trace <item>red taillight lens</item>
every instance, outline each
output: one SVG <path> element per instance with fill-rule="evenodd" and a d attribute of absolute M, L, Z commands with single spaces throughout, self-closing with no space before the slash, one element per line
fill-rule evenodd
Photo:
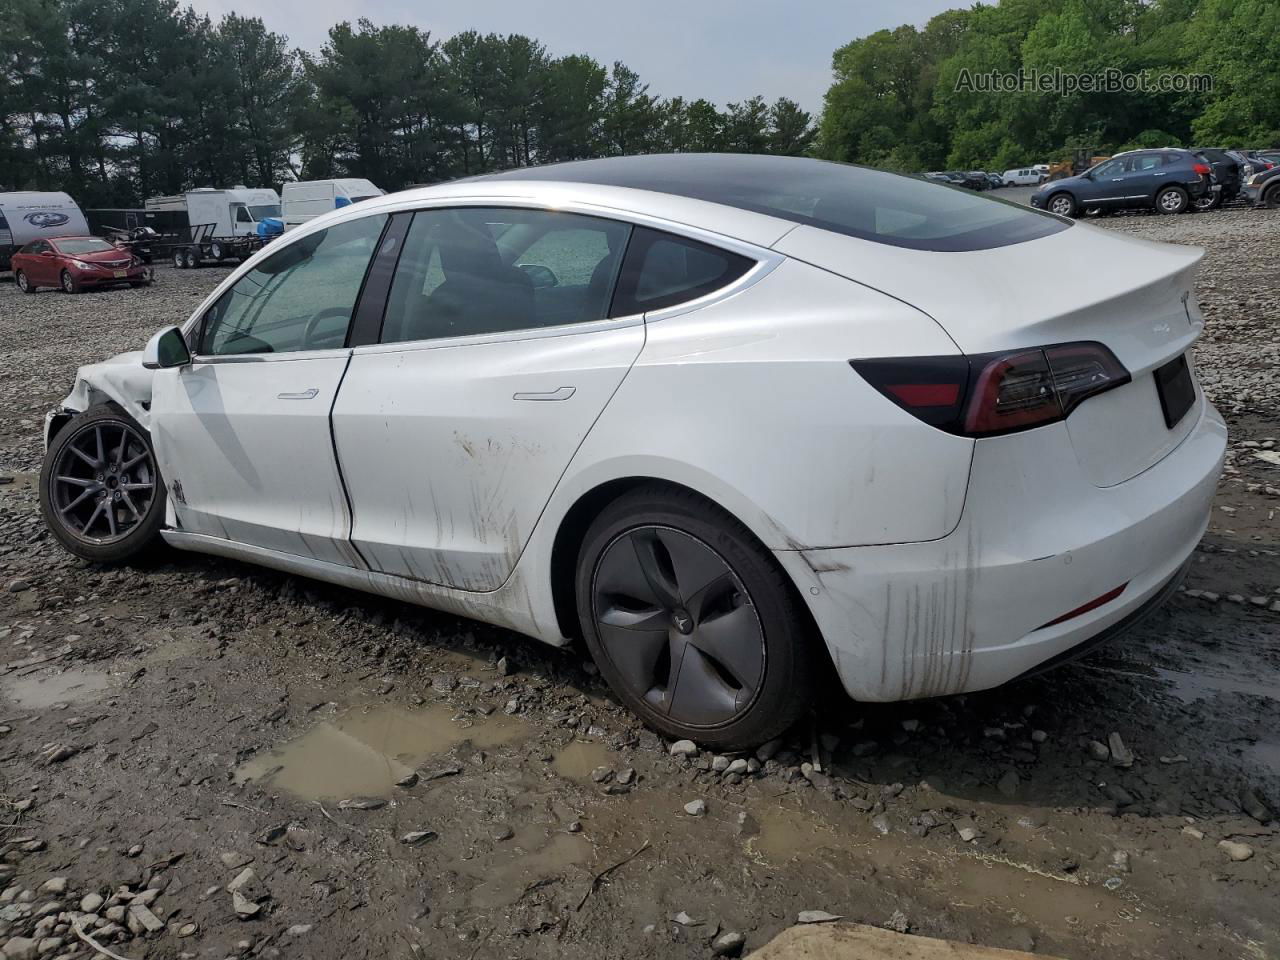
<path fill-rule="evenodd" d="M 944 431 L 972 437 L 992 436 L 1023 430 L 1063 419 L 1086 398 L 1130 381 L 1130 375 L 1110 351 L 1100 343 L 1082 342 L 1018 351 L 963 357 L 928 357 L 850 361 L 856 372 L 892 401 L 920 419 Z"/>
<path fill-rule="evenodd" d="M 1206 164 L 1200 163 L 1195 163 L 1193 166 L 1193 171 L 1197 174 L 1203 176 L 1208 176 L 1212 174 L 1212 168 Z"/>

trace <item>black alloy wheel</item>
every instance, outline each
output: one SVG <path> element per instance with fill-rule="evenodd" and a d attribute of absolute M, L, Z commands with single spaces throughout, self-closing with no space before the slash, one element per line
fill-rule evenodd
<path fill-rule="evenodd" d="M 608 504 L 591 524 L 580 547 L 576 577 L 576 604 L 582 633 L 590 653 L 616 694 L 651 726 L 669 737 L 694 739 L 709 747 L 740 749 L 779 736 L 810 705 L 814 647 L 813 627 L 793 586 L 771 552 L 735 517 L 693 492 L 659 483 L 634 489 Z"/>
<path fill-rule="evenodd" d="M 631 690 L 656 710 L 692 727 L 730 722 L 752 704 L 764 673 L 766 654 L 762 627 L 747 590 L 723 557 L 701 540 L 676 529 L 641 525 L 617 536 L 605 549 L 598 562 L 593 580 L 593 612 L 600 644 Z"/>
<path fill-rule="evenodd" d="M 41 505 L 47 525 L 62 544 L 73 553 L 90 560 L 113 561 L 125 559 L 151 544 L 163 520 L 165 493 L 148 436 L 136 422 L 112 405 L 101 405 L 72 420 L 55 437 L 46 456 L 41 478 Z"/>

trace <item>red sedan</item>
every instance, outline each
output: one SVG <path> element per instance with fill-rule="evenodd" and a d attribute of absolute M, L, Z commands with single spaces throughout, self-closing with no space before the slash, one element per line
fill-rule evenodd
<path fill-rule="evenodd" d="M 151 269 L 127 250 L 123 250 L 100 238 L 92 237 L 62 237 L 54 239 L 32 241 L 11 257 L 11 265 L 17 285 L 25 293 L 35 293 L 39 287 L 59 287 L 68 294 L 88 288 L 126 283 L 135 287 L 150 284 L 152 276 Z"/>

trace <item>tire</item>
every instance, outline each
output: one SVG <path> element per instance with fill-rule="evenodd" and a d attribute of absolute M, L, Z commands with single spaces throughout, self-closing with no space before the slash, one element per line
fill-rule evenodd
<path fill-rule="evenodd" d="M 80 292 L 80 288 L 79 284 L 68 270 L 63 270 L 60 275 L 60 285 L 63 292 L 69 294 L 74 294 Z"/>
<path fill-rule="evenodd" d="M 199 269 L 202 265 L 202 255 L 198 248 L 193 247 L 187 249 L 185 259 L 187 269 Z"/>
<path fill-rule="evenodd" d="M 1280 183 L 1271 186 L 1263 195 L 1262 202 L 1267 209 L 1275 209 L 1280 207 Z"/>
<path fill-rule="evenodd" d="M 1192 203 L 1192 208 L 1198 212 L 1207 212 L 1217 209 L 1223 205 L 1224 201 L 1224 195 L 1220 192 L 1210 192 L 1195 199 Z"/>
<path fill-rule="evenodd" d="M 35 294 L 38 288 L 29 282 L 29 278 L 22 269 L 15 272 L 15 281 L 18 288 L 23 294 Z"/>
<path fill-rule="evenodd" d="M 185 269 L 187 265 L 186 262 L 186 252 L 181 248 L 175 248 L 172 255 L 172 264 L 177 269 Z"/>
<path fill-rule="evenodd" d="M 1007 181 L 1005 184 L 1006 187 L 1011 188 L 1017 185 L 1012 181 Z"/>
<path fill-rule="evenodd" d="M 210 257 L 219 262 L 226 258 L 226 252 L 221 242 L 217 241 L 213 241 L 210 246 Z"/>
<path fill-rule="evenodd" d="M 1176 215 L 1184 212 L 1190 204 L 1189 198 L 1186 192 L 1178 187 L 1170 186 L 1159 191 L 1155 197 L 1154 206 L 1157 212 L 1163 215 Z"/>
<path fill-rule="evenodd" d="M 1049 197 L 1044 208 L 1060 216 L 1075 217 L 1078 212 L 1078 206 L 1070 193 L 1060 192 Z"/>
<path fill-rule="evenodd" d="M 607 506 L 590 526 L 579 553 L 576 580 L 577 609 L 586 644 L 599 669 L 619 697 L 648 724 L 668 737 L 693 739 L 709 747 L 729 750 L 749 747 L 778 736 L 793 724 L 812 699 L 813 657 L 810 632 L 789 580 L 750 532 L 731 515 L 693 493 L 655 485 L 628 492 Z"/>
<path fill-rule="evenodd" d="M 53 535 L 70 553 L 87 560 L 104 563 L 120 563 L 139 554 L 156 544 L 165 515 L 166 494 L 149 436 L 137 422 L 112 403 L 93 407 L 64 425 L 51 442 L 41 470 L 39 494 L 42 516 Z"/>

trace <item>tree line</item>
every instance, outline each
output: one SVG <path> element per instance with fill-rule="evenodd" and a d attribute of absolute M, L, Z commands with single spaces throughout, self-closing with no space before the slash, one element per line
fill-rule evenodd
<path fill-rule="evenodd" d="M 818 123 L 792 99 L 752 97 L 722 107 L 705 100 L 655 96 L 633 69 L 580 53 L 554 57 L 532 37 L 468 32 L 442 39 L 414 26 L 339 23 L 318 52 L 300 51 L 256 18 L 231 14 L 215 22 L 172 0 L 0 0 L 0 189 L 65 189 L 86 206 L 133 205 L 145 197 L 205 185 L 277 185 L 285 180 L 363 176 L 388 189 L 537 163 L 657 151 L 727 151 L 817 156 L 901 170 L 1003 168 L 1064 157 L 1075 147 L 1103 153 L 1134 146 L 1280 146 L 1280 4 L 1273 0 L 1007 0 L 944 12 L 921 27 L 906 25 L 854 40 L 833 53 L 833 79 Z M 1041 73 L 1207 76 L 1210 89 L 985 90 L 970 78 Z"/>
<path fill-rule="evenodd" d="M 172 0 L 2 0 L 7 12 L 0 30 L 0 189 L 65 189 L 85 206 L 133 205 L 146 197 L 203 185 L 277 185 L 285 180 L 364 176 L 388 190 L 535 163 L 654 151 L 727 151 L 802 154 L 810 149 L 816 132 L 812 116 L 786 97 L 769 104 L 757 95 L 722 108 L 704 99 L 660 98 L 621 61 L 608 66 L 585 54 L 551 57 L 542 43 L 528 36 L 466 32 L 441 40 L 414 26 L 339 23 L 318 53 L 294 50 L 285 36 L 267 30 L 261 19 L 230 14 L 215 23 Z"/>
<path fill-rule="evenodd" d="M 827 94 L 820 126 L 820 151 L 826 157 L 903 170 L 951 168 L 1000 170 L 1063 157 L 1076 147 L 1100 153 L 1154 146 L 1280 147 L 1280 4 L 1275 0 L 1003 0 L 944 12 L 919 29 L 910 25 L 878 32 L 840 47 L 833 56 L 834 81 Z M 1207 77 L 1210 84 L 1152 84 L 1139 91 L 1102 83 L 1089 90 L 1035 89 L 1032 78 L 1054 73 L 1094 77 L 1109 71 L 1131 77 Z M 985 92 L 972 79 L 993 74 L 1028 78 L 1010 90 Z"/>

